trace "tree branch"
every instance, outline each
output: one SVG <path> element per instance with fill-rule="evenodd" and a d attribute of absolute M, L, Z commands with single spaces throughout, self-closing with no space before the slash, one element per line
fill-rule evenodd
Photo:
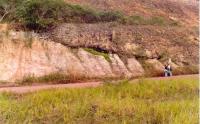
<path fill-rule="evenodd" d="M 4 15 L 0 18 L 0 22 L 2 22 L 5 17 L 5 16 L 9 14 L 9 10 L 8 12 L 6 8 L 3 10 L 5 11 Z"/>

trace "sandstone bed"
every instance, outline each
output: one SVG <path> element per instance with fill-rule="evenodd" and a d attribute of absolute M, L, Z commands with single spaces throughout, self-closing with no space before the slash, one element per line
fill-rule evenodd
<path fill-rule="evenodd" d="M 109 54 L 110 61 L 106 60 L 103 56 L 98 55 L 94 55 L 86 51 L 82 48 L 73 49 L 65 46 L 61 44 L 50 41 L 39 39 L 37 35 L 33 33 L 18 32 L 12 31 L 1 33 L 0 54 L 0 80 L 5 81 L 12 81 L 21 80 L 25 77 L 32 75 L 36 77 L 47 75 L 53 73 L 62 73 L 67 75 L 80 76 L 92 78 L 113 77 L 129 77 L 140 76 L 145 73 L 140 63 L 134 58 L 128 58 L 128 63 L 126 64 L 121 60 L 117 54 Z"/>

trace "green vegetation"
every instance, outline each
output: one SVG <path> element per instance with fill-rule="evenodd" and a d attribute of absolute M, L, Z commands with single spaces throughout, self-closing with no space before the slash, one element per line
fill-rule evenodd
<path fill-rule="evenodd" d="M 102 56 L 109 62 L 111 62 L 111 60 L 108 53 L 102 52 L 97 51 L 91 48 L 84 48 L 84 50 L 94 55 Z"/>
<path fill-rule="evenodd" d="M 83 6 L 72 4 L 67 3 L 62 0 L 1 0 L 0 5 L 0 22 L 6 21 L 11 22 L 19 23 L 25 27 L 30 29 L 37 30 L 45 29 L 56 25 L 60 23 L 86 23 L 107 22 L 119 22 L 124 24 L 139 25 L 165 25 L 168 21 L 165 19 L 161 17 L 153 17 L 149 19 L 145 19 L 141 16 L 137 15 L 131 16 L 126 16 L 122 13 L 118 11 L 101 11 L 94 9 L 91 8 L 87 6 Z M 178 24 L 176 23 L 169 23 L 169 24 L 174 26 Z"/>
<path fill-rule="evenodd" d="M 5 0 L 2 2 L 0 2 L 0 17 L 3 17 L 2 20 L 7 21 L 13 21 L 18 22 L 22 24 L 27 28 L 36 30 L 43 29 L 50 27 L 63 22 L 85 23 L 104 22 L 116 21 L 121 18 L 122 18 L 123 15 L 119 12 L 111 11 L 98 11 L 85 6 L 76 5 L 67 3 L 62 0 Z"/>
<path fill-rule="evenodd" d="M 40 124 L 44 123 L 53 124 L 57 123 L 82 124 L 99 124 L 101 123 L 108 124 L 112 123 L 117 124 L 139 124 L 143 123 L 156 124 L 197 124 L 198 122 L 198 79 L 183 78 L 185 79 L 177 79 L 173 80 L 171 79 L 163 81 L 147 80 L 141 80 L 137 83 L 130 84 L 126 81 L 123 81 L 117 84 L 112 84 L 108 83 L 101 87 L 93 88 L 73 89 L 51 90 L 40 91 L 40 92 L 21 95 L 2 93 L 0 95 L 0 122 L 9 124 L 18 123 L 35 123 Z"/>
<path fill-rule="evenodd" d="M 64 81 L 69 80 L 69 76 L 63 75 L 65 74 L 57 73 L 53 73 L 51 74 L 39 77 L 35 77 L 34 75 L 29 75 L 31 76 L 24 77 L 22 81 L 18 81 L 19 84 L 28 84 L 35 83 L 39 83 L 46 82 L 44 83 L 58 81 L 66 80 Z"/>
<path fill-rule="evenodd" d="M 16 10 L 17 6 L 18 6 L 21 4 L 19 3 L 23 1 L 21 0 L 1 0 L 0 3 L 0 22 L 9 21 L 15 20 L 16 18 Z"/>
<path fill-rule="evenodd" d="M 132 16 L 129 18 L 130 22 L 130 24 L 139 24 L 137 25 L 141 24 L 145 24 L 145 19 L 140 16 L 136 15 L 137 16 Z"/>
<path fill-rule="evenodd" d="M 173 22 L 169 21 L 165 18 L 157 16 L 154 16 L 150 18 L 145 18 L 141 16 L 137 15 L 133 15 L 135 16 L 126 17 L 121 20 L 122 25 L 123 24 L 138 25 L 153 25 L 166 26 L 164 25 L 178 26 L 178 22 L 174 22 L 173 20 Z"/>
<path fill-rule="evenodd" d="M 141 16 L 137 15 L 133 15 L 135 16 L 126 17 L 121 20 L 122 25 L 123 24 L 127 24 L 136 25 L 146 24 L 145 19 Z"/>
<path fill-rule="evenodd" d="M 161 17 L 152 17 L 149 21 L 148 19 L 149 23 L 149 24 L 154 25 L 164 25 L 165 23 L 165 19 Z"/>
<path fill-rule="evenodd" d="M 23 0 L 21 6 L 20 4 L 17 8 L 17 13 L 16 11 L 17 17 L 18 17 L 20 22 L 21 22 L 27 27 L 32 29 L 43 28 L 51 26 L 54 23 L 56 23 L 55 19 L 59 21 L 63 19 L 62 17 L 65 13 L 64 12 L 68 10 L 66 10 L 64 9 L 64 5 L 65 5 L 63 1 L 58 0 Z M 63 14 L 62 12 L 63 11 Z"/>
<path fill-rule="evenodd" d="M 21 80 L 15 81 L 20 85 L 30 85 L 34 83 L 47 83 L 52 84 L 71 83 L 82 81 L 84 81 L 94 79 L 88 76 L 82 75 L 76 73 L 72 74 L 74 73 L 69 74 L 65 75 L 67 74 L 56 72 L 58 73 L 52 73 L 47 75 L 35 77 L 37 76 L 33 75 L 26 76 Z M 97 80 L 101 80 L 99 79 L 103 80 L 100 78 L 95 78 Z"/>

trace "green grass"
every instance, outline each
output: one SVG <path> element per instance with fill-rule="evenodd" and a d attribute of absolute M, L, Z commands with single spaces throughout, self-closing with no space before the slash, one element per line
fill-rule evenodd
<path fill-rule="evenodd" d="M 142 16 L 138 15 L 135 15 L 131 16 L 124 16 L 124 18 L 123 18 L 119 21 L 123 24 L 136 25 L 150 25 L 165 26 L 178 26 L 180 25 L 179 22 L 168 20 L 168 19 L 161 16 L 153 16 L 149 18 L 146 18 Z"/>
<path fill-rule="evenodd" d="M 131 84 L 126 81 L 123 81 L 117 84 L 110 84 L 108 83 L 101 87 L 94 88 L 51 90 L 42 91 L 35 93 L 20 95 L 4 93 L 0 93 L 0 122 L 9 124 L 34 123 L 40 124 L 44 123 L 53 124 L 65 123 L 72 124 L 139 124 L 143 123 L 156 124 L 198 124 L 198 79 L 193 79 L 186 78 L 182 79 L 168 80 L 163 81 L 145 80 L 139 80 L 139 82 Z"/>
<path fill-rule="evenodd" d="M 20 84 L 28 84 L 35 83 L 39 83 L 46 82 L 44 83 L 51 82 L 64 80 L 68 80 L 69 78 L 69 77 L 63 74 L 59 73 L 52 73 L 50 74 L 38 77 L 33 76 L 35 75 L 30 75 L 25 77 L 20 81 L 16 81 Z"/>
<path fill-rule="evenodd" d="M 86 76 L 75 74 L 68 74 L 68 75 L 61 73 L 50 73 L 50 74 L 42 76 L 37 77 L 33 75 L 26 76 L 21 80 L 16 81 L 17 84 L 22 85 L 30 85 L 34 83 L 45 83 L 52 84 L 71 83 L 82 81 L 91 80 L 92 78 Z"/>
<path fill-rule="evenodd" d="M 103 56 L 105 59 L 106 60 L 109 62 L 111 62 L 111 60 L 108 53 L 100 52 L 95 50 L 91 48 L 84 48 L 84 50 L 94 55 Z"/>

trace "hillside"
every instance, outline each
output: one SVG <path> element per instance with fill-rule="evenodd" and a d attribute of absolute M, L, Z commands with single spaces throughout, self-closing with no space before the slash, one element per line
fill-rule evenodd
<path fill-rule="evenodd" d="M 32 81 L 38 81 L 35 77 L 39 77 L 43 81 L 47 81 L 61 78 L 63 80 L 71 80 L 70 77 L 74 80 L 91 79 L 115 78 L 144 76 L 162 76 L 163 66 L 170 58 L 174 74 L 187 74 L 198 73 L 198 44 L 199 40 L 198 35 L 198 1 L 193 1 L 155 0 L 69 0 L 62 1 L 48 0 L 41 1 L 37 0 L 32 0 L 28 1 L 24 0 L 6 0 L 0 4 L 0 13 L 1 19 L 0 32 L 1 36 L 0 51 L 0 80 L 5 81 L 15 81 L 19 80 Z"/>
<path fill-rule="evenodd" d="M 196 0 L 148 0 L 64 0 L 67 2 L 71 2 L 75 4 L 79 4 L 96 8 L 107 11 L 108 10 L 117 10 L 122 12 L 128 15 L 139 15 L 144 16 L 148 18 L 149 17 L 156 16 L 160 16 L 164 17 L 168 19 L 174 19 L 189 25 L 189 26 L 198 24 L 198 1 Z"/>

